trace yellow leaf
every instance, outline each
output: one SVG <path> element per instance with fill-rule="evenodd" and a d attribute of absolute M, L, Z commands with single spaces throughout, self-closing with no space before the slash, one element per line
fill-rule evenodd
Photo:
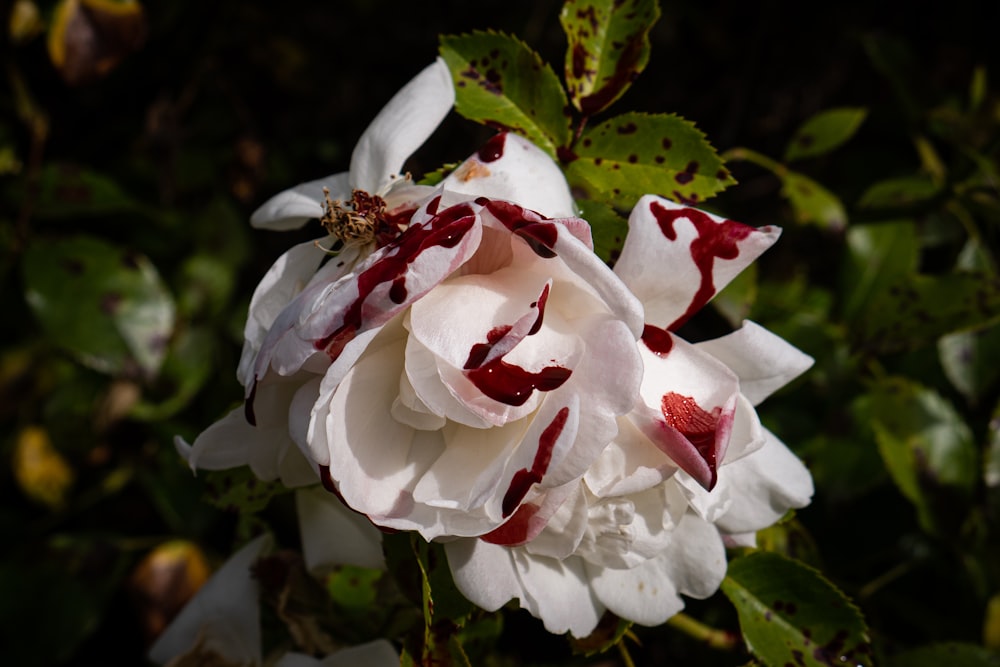
<path fill-rule="evenodd" d="M 53 508 L 62 506 L 74 481 L 74 471 L 66 460 L 53 446 L 47 432 L 42 427 L 26 427 L 19 435 L 15 446 L 13 467 L 15 477 L 23 492 L 32 499 Z"/>

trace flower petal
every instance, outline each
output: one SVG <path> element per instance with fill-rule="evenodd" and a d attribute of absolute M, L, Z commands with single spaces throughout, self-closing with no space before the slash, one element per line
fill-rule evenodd
<path fill-rule="evenodd" d="M 308 570 L 316 576 L 320 576 L 334 566 L 345 565 L 376 569 L 385 569 L 385 561 L 382 549 L 381 532 L 365 517 L 349 509 L 334 495 L 320 486 L 296 491 L 296 504 L 304 557 Z"/>
<path fill-rule="evenodd" d="M 395 94 L 362 134 L 352 154 L 350 169 L 351 187 L 373 193 L 378 193 L 389 185 L 391 177 L 399 174 L 406 159 L 422 145 L 441 122 L 454 104 L 455 94 L 449 69 L 441 57 L 427 67 Z"/>
<path fill-rule="evenodd" d="M 804 507 L 810 502 L 814 489 L 811 475 L 799 459 L 775 436 L 765 429 L 766 441 L 762 448 L 750 455 L 723 467 L 719 473 L 733 498 L 737 499 L 716 522 L 719 528 L 728 533 L 744 533 L 758 530 L 769 526 L 782 517 L 789 509 Z"/>
<path fill-rule="evenodd" d="M 562 560 L 529 555 L 524 549 L 512 549 L 513 557 L 522 589 L 519 599 L 522 607 L 544 622 L 545 629 L 554 634 L 570 632 L 576 637 L 585 637 L 593 631 L 604 611 L 604 606 L 595 597 L 590 588 L 582 559 L 573 557 Z"/>
<path fill-rule="evenodd" d="M 201 640 L 204 650 L 214 652 L 233 664 L 260 664 L 262 659 L 259 616 L 258 587 L 250 571 L 253 564 L 271 543 L 270 535 L 262 535 L 247 544 L 238 551 L 210 578 L 160 636 L 149 651 L 149 658 L 154 662 L 163 665 L 191 650 Z"/>
<path fill-rule="evenodd" d="M 493 199 L 515 201 L 520 205 L 550 218 L 570 217 L 576 214 L 576 209 L 566 180 L 557 164 L 543 151 L 525 138 L 510 132 L 501 132 L 489 140 L 485 146 L 455 169 L 442 183 L 446 203 L 454 203 L 464 198 L 487 197 Z"/>
<path fill-rule="evenodd" d="M 514 563 L 512 554 L 514 550 L 493 544 L 474 538 L 465 538 L 445 543 L 444 545 L 450 569 L 457 588 L 469 600 L 486 611 L 496 611 L 510 600 L 521 595 L 521 586 Z"/>
<path fill-rule="evenodd" d="M 311 219 L 321 218 L 324 210 L 323 205 L 325 201 L 324 188 L 329 190 L 331 198 L 345 200 L 350 199 L 351 191 L 348 173 L 343 172 L 320 179 L 303 183 L 274 195 L 256 210 L 251 216 L 250 222 L 252 227 L 274 231 L 281 231 L 298 229 Z"/>
<path fill-rule="evenodd" d="M 756 406 L 773 392 L 786 384 L 812 366 L 813 359 L 768 330 L 750 321 L 745 321 L 741 328 L 725 336 L 696 344 L 700 350 L 707 352 L 724 363 L 740 377 L 740 391 Z"/>
<path fill-rule="evenodd" d="M 703 306 L 733 278 L 777 240 L 781 230 L 772 226 L 756 229 L 691 208 L 684 207 L 659 197 L 648 195 L 640 199 L 629 218 L 629 231 L 621 254 L 615 265 L 615 271 L 643 304 L 647 323 L 674 331 Z"/>

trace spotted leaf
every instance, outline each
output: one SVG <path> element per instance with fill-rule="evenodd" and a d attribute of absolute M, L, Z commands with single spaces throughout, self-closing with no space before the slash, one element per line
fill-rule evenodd
<path fill-rule="evenodd" d="M 456 110 L 465 117 L 484 124 L 513 131 L 527 138 L 554 157 L 558 147 L 568 145 L 570 134 L 570 120 L 565 93 L 555 73 L 538 55 L 523 43 L 508 35 L 492 32 L 475 32 L 467 35 L 441 37 L 440 52 L 449 67 L 456 89 Z"/>
<path fill-rule="evenodd" d="M 733 560 L 721 588 L 736 608 L 743 637 L 752 653 L 766 665 L 794 665 L 802 667 L 815 667 L 847 664 L 865 667 L 872 665 L 870 641 L 865 623 L 859 611 L 844 594 L 812 568 L 774 553 L 757 552 Z"/>
<path fill-rule="evenodd" d="M 138 371 L 152 376 L 158 371 L 166 355 L 168 341 L 173 329 L 175 313 L 174 302 L 154 267 L 147 258 L 92 237 L 79 236 L 56 241 L 38 241 L 28 248 L 24 260 L 26 298 L 50 340 L 78 355 L 82 362 L 100 371 L 118 374 Z"/>
<path fill-rule="evenodd" d="M 568 43 L 565 66 L 565 74 L 571 100 L 575 107 L 588 116 L 603 110 L 619 98 L 646 66 L 650 53 L 649 32 L 659 17 L 659 8 L 655 0 L 629 0 L 625 2 L 606 0 L 568 0 L 562 10 L 560 21 L 567 35 Z"/>
<path fill-rule="evenodd" d="M 682 203 L 698 203 L 714 195 L 735 182 L 712 146 L 693 124 L 676 115 L 629 113 L 611 119 L 584 132 L 572 153 L 563 155 L 570 183 L 591 195 L 598 193 L 610 199 L 615 205 L 630 209 L 639 197 L 651 193 L 661 195 Z"/>

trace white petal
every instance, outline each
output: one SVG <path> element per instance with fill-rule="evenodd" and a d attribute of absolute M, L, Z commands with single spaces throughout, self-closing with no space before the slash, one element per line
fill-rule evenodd
<path fill-rule="evenodd" d="M 334 495 L 320 486 L 307 489 L 301 489 L 296 492 L 296 504 L 304 557 L 308 570 L 318 577 L 335 565 L 349 565 L 377 569 L 385 569 L 385 563 L 381 542 L 381 532 L 365 517 L 350 510 Z"/>
<path fill-rule="evenodd" d="M 776 241 L 780 233 L 778 228 L 769 226 L 755 229 L 656 197 L 648 195 L 640 199 L 629 218 L 629 231 L 621 254 L 615 265 L 615 271 L 643 303 L 647 322 L 658 327 L 674 330 L 702 307 L 733 278 Z"/>
<path fill-rule="evenodd" d="M 463 538 L 444 544 L 450 569 L 457 588 L 471 602 L 487 611 L 496 611 L 514 597 L 518 597 L 522 594 L 520 581 L 515 568 L 511 549 L 493 544 L 474 538 Z"/>
<path fill-rule="evenodd" d="M 323 188 L 328 188 L 331 198 L 345 200 L 350 198 L 351 192 L 348 174 L 343 172 L 320 179 L 303 183 L 272 197 L 257 209 L 252 215 L 250 220 L 252 227 L 277 231 L 297 229 L 303 226 L 308 220 L 322 217 L 325 199 Z"/>
<path fill-rule="evenodd" d="M 258 587 L 250 572 L 251 566 L 271 543 L 270 535 L 262 535 L 241 548 L 210 578 L 160 636 L 149 651 L 149 658 L 154 662 L 163 665 L 192 649 L 199 640 L 204 641 L 204 648 L 218 654 L 234 664 L 259 665 L 262 657 L 259 616 Z"/>
<path fill-rule="evenodd" d="M 590 634 L 597 625 L 604 610 L 603 605 L 596 600 L 590 589 L 582 560 L 578 558 L 570 558 L 563 560 L 529 555 L 524 549 L 513 549 L 514 560 L 523 591 L 520 597 L 521 606 L 541 620 L 548 631 L 555 634 L 570 632 L 577 637 L 584 637 Z"/>
<path fill-rule="evenodd" d="M 652 626 L 661 624 L 682 609 L 685 605 L 659 559 L 653 559 L 629 569 L 613 569 L 587 563 L 587 571 L 594 594 L 608 609 L 621 617 L 643 625 Z"/>
<path fill-rule="evenodd" d="M 803 507 L 810 502 L 814 489 L 810 473 L 796 456 L 776 437 L 766 430 L 766 443 L 761 449 L 721 469 L 719 475 L 724 477 L 734 501 L 727 511 L 717 522 L 718 528 L 729 533 L 742 533 L 754 531 L 770 526 L 790 509 Z"/>
<path fill-rule="evenodd" d="M 454 89 L 448 67 L 439 57 L 434 63 L 423 70 L 397 93 L 380 112 L 361 136 L 352 154 L 350 170 L 351 186 L 375 194 L 388 186 L 392 175 L 398 175 L 406 159 L 424 143 L 448 113 L 454 103 Z"/>
<path fill-rule="evenodd" d="M 756 406 L 773 392 L 786 384 L 812 366 L 814 360 L 766 329 L 750 321 L 745 321 L 741 328 L 725 336 L 697 344 L 698 348 L 709 353 L 730 367 L 740 377 L 740 390 Z"/>
<path fill-rule="evenodd" d="M 682 594 L 701 599 L 708 597 L 716 591 L 724 578 L 726 570 L 726 556 L 722 539 L 714 526 L 689 511 L 680 521 L 672 533 L 670 543 L 662 557 L 662 563 L 677 590 Z"/>
<path fill-rule="evenodd" d="M 446 178 L 442 184 L 445 191 L 444 199 L 447 204 L 463 199 L 483 196 L 493 199 L 510 200 L 550 218 L 570 217 L 577 213 L 566 180 L 557 164 L 543 151 L 525 138 L 510 132 L 504 132 L 495 136 L 476 154 L 469 158 Z"/>

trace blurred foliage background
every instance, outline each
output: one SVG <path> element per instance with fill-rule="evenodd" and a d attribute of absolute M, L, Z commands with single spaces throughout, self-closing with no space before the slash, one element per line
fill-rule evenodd
<path fill-rule="evenodd" d="M 175 2 L 142 4 L 112 0 L 16 0 L 3 6 L 3 92 L 0 98 L 0 279 L 4 312 L 0 329 L 0 536 L 0 652 L 9 664 L 141 664 L 146 646 L 196 587 L 246 537 L 265 524 L 289 547 L 297 544 L 291 499 L 284 494 L 228 512 L 233 500 L 211 475 L 193 477 L 173 450 L 173 436 L 193 437 L 242 398 L 235 373 L 249 293 L 275 257 L 294 242 L 318 236 L 318 228 L 285 235 L 250 230 L 246 220 L 263 199 L 296 183 L 346 169 L 354 142 L 385 100 L 437 54 L 438 35 L 490 28 L 517 34 L 552 63 L 562 63 L 566 40 L 557 20 L 562 2 L 377 2 Z M 739 183 L 707 205 L 741 222 L 784 226 L 783 240 L 681 333 L 694 340 L 714 336 L 748 315 L 816 357 L 814 370 L 764 405 L 761 418 L 810 464 L 818 486 L 813 505 L 760 537 L 762 545 L 816 566 L 855 601 L 869 623 L 880 665 L 941 664 L 942 654 L 992 665 L 982 647 L 1000 650 L 1000 282 L 997 271 L 1000 226 L 1000 54 L 995 44 L 996 6 L 964 0 L 903 8 L 896 3 L 686 2 L 662 2 L 649 66 L 619 104 L 621 109 L 677 113 L 696 123 L 726 158 Z M 613 654 L 585 659 L 523 612 L 515 612 L 483 642 L 493 664 L 618 664 Z M 736 644 L 720 651 L 673 627 L 636 630 L 641 644 L 630 649 L 638 664 L 744 664 L 749 658 Z M 468 156 L 490 132 L 453 114 L 407 167 L 417 175 Z M 688 607 L 692 618 L 735 631 L 735 613 L 719 595 Z"/>

